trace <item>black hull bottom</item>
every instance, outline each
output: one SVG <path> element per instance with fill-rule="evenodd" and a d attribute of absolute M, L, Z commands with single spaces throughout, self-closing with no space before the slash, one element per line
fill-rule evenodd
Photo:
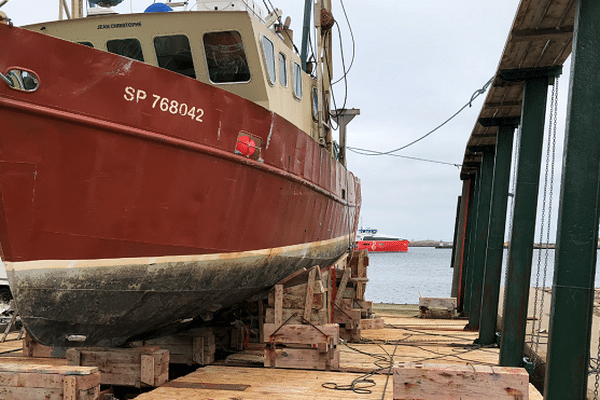
<path fill-rule="evenodd" d="M 34 340 L 45 345 L 64 347 L 117 347 L 132 341 L 168 334 L 184 327 L 191 322 L 210 319 L 216 311 L 236 305 L 270 288 L 279 281 L 301 269 L 317 265 L 326 268 L 347 250 L 348 237 L 328 241 L 268 250 L 212 255 L 106 260 L 28 262 L 20 263 L 5 263 L 19 312 L 26 328 Z"/>

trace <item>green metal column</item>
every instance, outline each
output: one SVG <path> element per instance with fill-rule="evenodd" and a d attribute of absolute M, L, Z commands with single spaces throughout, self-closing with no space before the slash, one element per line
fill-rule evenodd
<path fill-rule="evenodd" d="M 599 216 L 600 114 L 600 81 L 598 77 L 600 65 L 600 2 L 596 0 L 579 0 L 575 20 L 569 100 L 565 139 L 554 277 L 544 398 L 586 400 L 592 319 Z M 596 356 L 597 349 L 593 348 L 592 358 Z"/>
<path fill-rule="evenodd" d="M 502 329 L 500 357 L 500 366 L 521 366 L 524 346 L 532 260 L 540 170 L 544 131 L 544 125 L 547 95 L 548 75 L 545 76 L 529 77 L 526 81 L 523 98 L 521 132 L 514 204 L 513 227 L 508 257 L 508 276 L 506 284 L 504 303 L 504 323 Z"/>
<path fill-rule="evenodd" d="M 493 178 L 494 150 L 494 146 L 487 146 L 483 149 L 483 158 L 481 166 L 481 174 L 479 195 L 477 213 L 477 225 L 475 235 L 475 246 L 474 261 L 471 276 L 471 297 L 469 313 L 469 323 L 467 329 L 471 330 L 475 330 L 479 329 L 479 324 L 481 300 L 481 293 L 485 264 L 489 222 L 492 184 Z"/>
<path fill-rule="evenodd" d="M 488 240 L 481 306 L 479 339 L 479 343 L 483 345 L 489 345 L 496 342 L 496 329 L 501 278 L 507 205 L 511 168 L 512 146 L 515 124 L 509 124 L 499 120 L 499 130 L 497 136 L 493 185 L 492 194 Z"/>
<path fill-rule="evenodd" d="M 451 263 L 451 268 L 453 268 L 453 276 L 450 297 L 457 297 L 458 291 L 458 278 L 460 270 L 460 263 L 456 263 L 456 257 L 460 250 L 460 244 L 462 241 L 461 220 L 462 200 L 462 196 L 458 196 L 457 202 L 457 206 L 454 231 L 452 252 Z"/>
<path fill-rule="evenodd" d="M 478 170 L 473 179 L 472 202 L 471 200 L 469 207 L 467 224 L 467 232 L 468 242 L 465 247 L 466 249 L 465 260 L 464 281 L 463 304 L 463 308 L 462 312 L 463 316 L 468 316 L 471 303 L 471 287 L 473 264 L 475 242 L 476 244 L 475 234 L 477 223 L 477 209 L 479 193 L 480 179 L 480 170 Z"/>
<path fill-rule="evenodd" d="M 470 215 L 469 212 L 472 202 L 473 204 L 474 187 L 475 175 L 469 175 L 469 177 L 463 180 L 463 195 L 461 219 L 462 225 L 461 229 L 462 233 L 460 254 L 457 255 L 458 264 L 460 270 L 458 275 L 457 310 L 459 313 L 463 313 L 466 275 L 467 267 L 467 258 L 469 243 L 469 219 Z"/>

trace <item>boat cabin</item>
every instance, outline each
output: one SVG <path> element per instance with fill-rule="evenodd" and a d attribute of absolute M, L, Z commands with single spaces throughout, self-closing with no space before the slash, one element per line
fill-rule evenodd
<path fill-rule="evenodd" d="M 92 8 L 86 17 L 35 24 L 25 28 L 123 56 L 168 70 L 218 87 L 252 101 L 283 117 L 317 140 L 319 128 L 317 122 L 317 80 L 302 70 L 300 58 L 294 52 L 292 41 L 292 31 L 283 26 L 266 23 L 255 4 L 247 0 L 230 1 L 198 1 L 196 11 L 170 11 L 166 4 L 155 3 L 143 13 L 133 14 L 99 13 Z"/>

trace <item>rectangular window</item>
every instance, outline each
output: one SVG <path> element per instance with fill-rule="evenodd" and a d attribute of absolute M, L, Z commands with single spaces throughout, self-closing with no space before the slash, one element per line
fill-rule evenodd
<path fill-rule="evenodd" d="M 109 40 L 107 43 L 107 49 L 109 52 L 123 56 L 143 62 L 144 60 L 141 47 L 139 40 L 131 38 L 133 39 L 121 39 Z"/>
<path fill-rule="evenodd" d="M 239 33 L 235 31 L 226 31 L 224 32 L 214 32 L 204 34 L 203 39 L 206 54 L 210 80 L 215 83 L 250 82 L 250 72 L 241 37 Z"/>
<path fill-rule="evenodd" d="M 279 53 L 279 76 L 280 82 L 282 86 L 287 87 L 287 66 L 285 54 Z"/>
<path fill-rule="evenodd" d="M 263 52 L 267 70 L 268 74 L 269 82 L 273 85 L 276 81 L 276 70 L 274 48 L 273 42 L 272 42 L 266 37 L 262 35 Z"/>
<path fill-rule="evenodd" d="M 184 35 L 173 35 L 171 36 L 162 36 L 154 38 L 154 45 L 159 67 L 196 79 L 196 76 L 188 38 Z"/>
<path fill-rule="evenodd" d="M 293 75 L 294 93 L 296 97 L 301 98 L 302 98 L 302 71 L 300 65 L 294 61 L 293 66 Z"/>

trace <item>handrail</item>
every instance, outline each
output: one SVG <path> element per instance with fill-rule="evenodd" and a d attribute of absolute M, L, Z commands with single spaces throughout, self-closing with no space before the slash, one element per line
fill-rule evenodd
<path fill-rule="evenodd" d="M 1 73 L 0 74 L 0 79 L 2 79 L 8 86 L 13 87 L 13 82 L 6 77 L 6 76 Z"/>

